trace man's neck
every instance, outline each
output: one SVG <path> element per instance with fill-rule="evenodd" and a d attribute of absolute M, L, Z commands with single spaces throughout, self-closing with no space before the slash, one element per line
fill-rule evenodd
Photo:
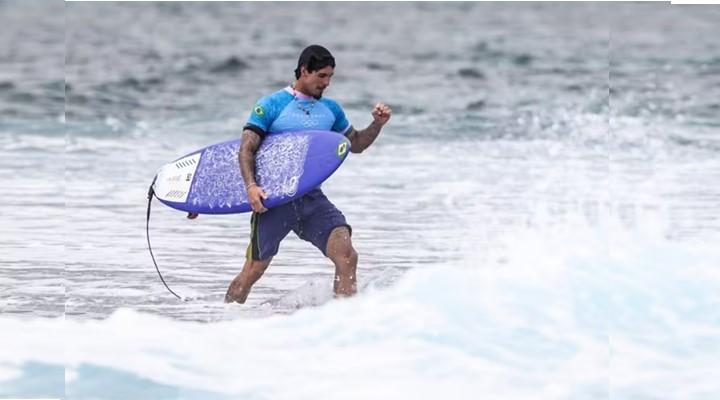
<path fill-rule="evenodd" d="M 296 81 L 291 85 L 292 90 L 296 93 L 298 97 L 306 99 L 315 99 L 314 97 L 310 95 L 306 89 Z"/>

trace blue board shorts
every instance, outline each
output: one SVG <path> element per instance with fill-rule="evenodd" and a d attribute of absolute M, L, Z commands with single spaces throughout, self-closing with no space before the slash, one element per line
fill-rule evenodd
<path fill-rule="evenodd" d="M 267 260 L 278 253 L 280 243 L 290 231 L 294 232 L 302 239 L 310 242 L 326 256 L 327 242 L 331 232 L 337 227 L 344 226 L 352 233 L 352 229 L 347 223 L 344 216 L 327 198 L 318 187 L 297 199 L 279 206 L 274 207 L 263 213 L 253 213 L 251 219 L 251 241 L 247 251 L 247 257 L 256 260 Z"/>

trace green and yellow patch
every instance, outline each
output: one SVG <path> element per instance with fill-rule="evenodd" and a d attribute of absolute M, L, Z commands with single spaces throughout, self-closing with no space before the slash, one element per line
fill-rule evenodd
<path fill-rule="evenodd" d="M 340 142 L 337 148 L 337 155 L 342 158 L 344 156 L 348 149 L 348 145 L 346 141 L 341 141 L 343 142 Z"/>

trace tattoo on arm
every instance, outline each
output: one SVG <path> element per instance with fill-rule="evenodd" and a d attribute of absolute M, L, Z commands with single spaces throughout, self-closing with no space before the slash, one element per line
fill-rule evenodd
<path fill-rule="evenodd" d="M 349 135 L 349 139 L 351 142 L 351 152 L 356 153 L 360 153 L 369 147 L 375 140 L 378 136 L 381 130 L 382 125 L 372 122 L 366 129 L 358 131 L 353 129 L 353 132 Z"/>
<path fill-rule="evenodd" d="M 240 149 L 238 155 L 241 174 L 246 186 L 255 182 L 255 155 L 261 142 L 260 136 L 255 132 L 246 129 L 243 132 Z"/>

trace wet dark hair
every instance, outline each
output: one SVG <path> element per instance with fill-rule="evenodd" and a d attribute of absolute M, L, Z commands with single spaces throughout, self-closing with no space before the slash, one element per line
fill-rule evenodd
<path fill-rule="evenodd" d="M 300 77 L 301 73 L 301 66 L 305 66 L 308 72 L 313 72 L 328 66 L 335 67 L 335 60 L 331 53 L 325 48 L 319 45 L 310 45 L 302 51 L 299 57 L 297 67 L 295 70 L 295 75 L 296 79 Z"/>

